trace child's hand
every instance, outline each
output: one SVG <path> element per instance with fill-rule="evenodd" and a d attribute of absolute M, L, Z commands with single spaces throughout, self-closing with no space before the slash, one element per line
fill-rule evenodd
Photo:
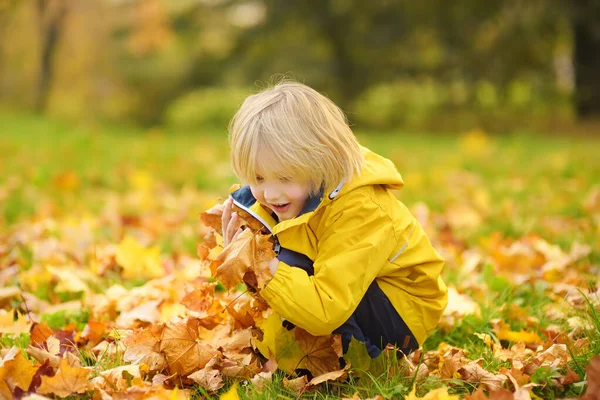
<path fill-rule="evenodd" d="M 269 269 L 272 275 L 275 275 L 279 262 L 280 261 L 276 258 L 275 258 L 270 261 L 269 262 Z"/>
<path fill-rule="evenodd" d="M 236 239 L 238 235 L 243 231 L 241 227 L 236 230 L 237 225 L 238 227 L 239 216 L 237 212 L 232 212 L 233 200 L 230 196 L 225 202 L 221 219 L 222 223 L 222 234 L 224 241 L 224 247 Z"/>

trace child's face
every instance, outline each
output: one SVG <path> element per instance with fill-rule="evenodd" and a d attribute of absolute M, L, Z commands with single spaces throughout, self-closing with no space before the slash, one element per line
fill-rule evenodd
<path fill-rule="evenodd" d="M 253 195 L 261 204 L 274 212 L 280 221 L 287 220 L 296 217 L 301 211 L 308 197 L 308 186 L 286 179 L 266 177 L 263 175 L 257 175 L 258 185 L 250 185 L 251 191 Z"/>

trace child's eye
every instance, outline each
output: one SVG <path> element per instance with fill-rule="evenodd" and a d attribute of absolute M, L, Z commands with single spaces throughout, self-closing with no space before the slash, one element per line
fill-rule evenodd
<path fill-rule="evenodd" d="M 255 178 L 257 182 L 263 182 L 263 180 L 264 180 L 262 176 L 258 175 L 255 177 Z"/>
<path fill-rule="evenodd" d="M 292 181 L 293 180 L 289 177 L 281 177 L 279 178 L 280 182 L 284 183 L 288 183 Z"/>

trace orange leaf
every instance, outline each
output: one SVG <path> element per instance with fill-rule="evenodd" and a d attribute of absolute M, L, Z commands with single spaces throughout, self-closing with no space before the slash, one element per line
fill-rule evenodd
<path fill-rule="evenodd" d="M 43 324 L 33 323 L 31 330 L 31 340 L 32 344 L 38 347 L 43 347 L 43 345 L 49 337 L 53 335 L 52 330 L 47 326 Z"/>
<path fill-rule="evenodd" d="M 581 400 L 598 400 L 599 398 L 598 394 L 600 393 L 600 355 L 596 355 L 590 360 L 590 364 L 586 367 L 587 379 L 587 390 Z"/>
<path fill-rule="evenodd" d="M 240 233 L 238 237 L 225 248 L 215 261 L 217 266 L 215 276 L 227 289 L 230 289 L 243 281 L 247 272 L 251 271 L 255 274 L 257 287 L 262 289 L 272 276 L 268 268 L 268 262 L 275 257 L 271 243 L 268 239 L 268 235 L 254 234 L 251 230 L 247 229 Z"/>
<path fill-rule="evenodd" d="M 330 372 L 340 370 L 339 358 L 341 355 L 341 344 L 333 340 L 336 335 L 314 336 L 304 330 L 296 327 L 296 332 L 295 336 L 305 354 L 304 358 L 306 367 L 315 377 Z"/>
<path fill-rule="evenodd" d="M 202 223 L 206 226 L 214 229 L 218 232 L 222 232 L 222 226 L 221 219 L 224 207 L 223 204 L 217 204 L 210 209 L 205 211 L 200 214 L 200 219 Z"/>
<path fill-rule="evenodd" d="M 126 349 L 123 357 L 124 361 L 130 362 L 136 364 L 145 364 L 149 367 L 151 371 L 159 371 L 166 367 L 166 359 L 160 352 L 160 341 L 164 328 L 164 324 L 157 324 L 136 332 L 123 340 Z"/>
<path fill-rule="evenodd" d="M 0 366 L 0 382 L 4 382 L 8 386 L 9 392 L 14 391 L 15 387 L 18 387 L 24 391 L 27 391 L 35 374 L 39 367 L 39 365 L 33 365 L 31 361 L 24 357 L 19 347 L 13 346 L 5 356 L 2 361 L 2 366 Z M 6 390 L 6 388 L 3 389 L 0 384 L 0 397 Z"/>
<path fill-rule="evenodd" d="M 177 373 L 182 376 L 186 376 L 196 370 L 203 368 L 218 351 L 209 346 L 199 343 L 198 328 L 199 323 L 197 319 L 189 318 L 191 319 L 175 322 L 171 322 L 166 325 L 162 334 L 162 339 L 160 343 L 160 350 L 165 356 L 171 373 Z"/>
<path fill-rule="evenodd" d="M 210 282 L 205 278 L 201 277 L 196 279 L 193 284 L 193 290 L 185 295 L 181 301 L 181 303 L 189 309 L 198 312 L 206 311 L 210 308 L 214 301 L 214 290 L 217 284 L 214 282 Z"/>
<path fill-rule="evenodd" d="M 60 364 L 60 366 L 56 374 L 52 377 L 42 377 L 42 383 L 38 390 L 39 393 L 46 394 L 54 394 L 64 398 L 74 393 L 85 393 L 88 389 L 88 377 L 92 371 L 85 368 L 71 367 L 66 359 L 62 358 Z"/>

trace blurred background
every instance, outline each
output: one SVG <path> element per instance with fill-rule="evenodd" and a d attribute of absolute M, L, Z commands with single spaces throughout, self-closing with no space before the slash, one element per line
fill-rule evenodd
<path fill-rule="evenodd" d="M 592 121 L 600 116 L 600 3 L 596 0 L 464 0 L 460 1 L 320 0 L 293 1 L 283 0 L 0 0 L 0 108 L 12 110 L 27 110 L 77 121 L 124 122 L 150 127 L 160 126 L 177 130 L 223 130 L 241 100 L 284 73 L 327 94 L 346 111 L 357 128 L 373 130 L 407 129 L 437 131 L 460 131 L 477 127 L 493 133 L 521 130 L 572 132 L 583 125 L 585 131 L 595 130 Z"/>

